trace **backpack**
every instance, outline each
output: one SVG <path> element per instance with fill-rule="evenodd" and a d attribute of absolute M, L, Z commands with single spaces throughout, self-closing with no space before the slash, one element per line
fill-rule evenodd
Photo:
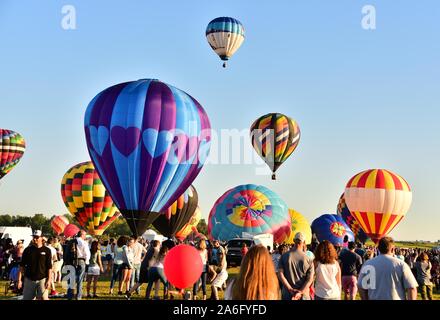
<path fill-rule="evenodd" d="M 78 262 L 78 244 L 77 239 L 72 239 L 67 242 L 66 247 L 63 253 L 63 256 L 64 264 L 67 265 L 77 266 Z"/>

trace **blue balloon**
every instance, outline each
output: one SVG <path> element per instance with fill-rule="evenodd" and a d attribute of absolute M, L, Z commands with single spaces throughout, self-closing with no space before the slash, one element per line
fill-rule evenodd
<path fill-rule="evenodd" d="M 354 241 L 354 235 L 350 228 L 340 216 L 333 214 L 324 214 L 319 217 L 313 221 L 311 227 L 313 232 L 316 236 L 320 242 L 326 240 L 330 242 L 334 245 L 341 246 L 343 243 L 344 238 L 347 234 L 348 238 L 348 241 Z"/>

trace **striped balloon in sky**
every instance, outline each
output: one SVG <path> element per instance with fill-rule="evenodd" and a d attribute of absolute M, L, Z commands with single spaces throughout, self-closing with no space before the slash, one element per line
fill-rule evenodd
<path fill-rule="evenodd" d="M 226 241 L 233 238 L 242 237 L 243 232 L 256 235 L 259 234 L 269 233 L 273 234 L 275 242 L 281 243 L 288 239 L 291 232 L 291 220 L 286 203 L 274 192 L 263 186 L 249 184 L 247 185 L 241 185 L 229 190 L 218 199 L 211 210 L 208 223 L 208 232 L 211 238 L 217 240 Z"/>
<path fill-rule="evenodd" d="M 251 142 L 255 150 L 258 154 L 266 163 L 273 172 L 272 179 L 275 179 L 275 172 L 282 164 L 295 150 L 299 144 L 300 136 L 300 130 L 296 121 L 280 113 L 270 113 L 259 118 L 253 123 L 250 129 Z"/>
<path fill-rule="evenodd" d="M 383 237 L 390 233 L 393 229 L 403 218 L 408 211 L 412 201 L 412 193 L 409 184 L 400 176 L 387 170 L 381 169 L 372 169 L 361 172 L 350 179 L 346 186 L 345 193 L 345 201 L 352 215 L 361 226 L 367 235 L 376 243 Z"/>
<path fill-rule="evenodd" d="M 117 219 L 120 215 L 113 203 L 111 198 L 101 181 L 92 163 L 90 162 L 84 162 L 74 166 L 67 171 L 63 177 L 61 184 L 61 194 L 64 202 L 69 211 L 76 219 L 78 223 L 92 235 L 101 235 L 111 223 Z"/>
<path fill-rule="evenodd" d="M 216 53 L 224 62 L 223 67 L 226 67 L 226 63 L 239 48 L 242 44 L 244 40 L 245 36 L 244 28 L 240 21 L 236 19 L 228 17 L 220 17 L 211 21 L 208 25 L 206 31 L 206 36 L 207 40 L 211 47 Z"/>
<path fill-rule="evenodd" d="M 133 234 L 140 235 L 144 233 L 160 212 L 170 206 L 189 187 L 200 171 L 209 153 L 210 143 L 210 124 L 207 114 L 199 103 L 188 94 L 172 86 L 154 79 L 143 79 L 137 81 L 122 83 L 106 89 L 100 93 L 90 102 L 85 115 L 85 132 L 88 149 L 92 160 L 103 182 L 115 203 L 127 221 Z"/>
<path fill-rule="evenodd" d="M 11 130 L 4 129 L 0 129 L 0 179 L 4 177 L 8 173 L 15 167 L 22 157 L 26 147 L 24 139 L 20 134 Z"/>

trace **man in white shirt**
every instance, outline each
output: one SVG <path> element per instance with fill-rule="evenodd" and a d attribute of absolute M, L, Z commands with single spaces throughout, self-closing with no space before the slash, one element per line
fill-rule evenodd
<path fill-rule="evenodd" d="M 362 300 L 417 300 L 417 290 L 418 284 L 409 266 L 403 261 L 394 257 L 395 248 L 393 239 L 389 237 L 384 237 L 379 242 L 378 247 L 380 255 L 366 262 L 361 269 L 358 280 L 358 287 Z"/>
<path fill-rule="evenodd" d="M 88 244 L 86 240 L 86 232 L 82 230 L 78 234 L 76 238 L 72 241 L 76 241 L 76 256 L 74 260 L 73 265 L 75 268 L 75 284 L 77 291 L 77 300 L 82 300 L 82 289 L 85 273 L 86 265 L 89 264 L 90 256 L 90 250 Z M 73 287 L 69 286 L 67 293 L 67 297 L 69 300 L 73 298 Z"/>
<path fill-rule="evenodd" d="M 130 237 L 134 240 L 134 243 L 132 248 L 134 257 L 133 262 L 133 271 L 131 277 L 130 286 L 131 288 L 135 285 L 134 284 L 139 282 L 141 264 L 142 260 L 142 258 L 147 251 L 145 247 L 139 242 L 136 236 L 135 236 Z M 139 286 L 136 290 L 137 294 L 141 293 L 140 292 Z"/>

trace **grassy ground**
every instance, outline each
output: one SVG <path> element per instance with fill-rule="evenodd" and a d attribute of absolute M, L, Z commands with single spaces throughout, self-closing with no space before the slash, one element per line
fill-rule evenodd
<path fill-rule="evenodd" d="M 114 290 L 114 294 L 112 295 L 109 294 L 110 279 L 108 276 L 101 276 L 98 282 L 97 294 L 99 298 L 93 299 L 91 300 L 123 300 L 126 298 L 123 296 L 117 296 L 117 286 Z M 9 299 L 14 298 L 12 297 L 17 296 L 11 292 L 5 293 L 5 288 L 8 282 L 6 281 L 0 281 L 0 300 Z M 238 267 L 234 268 L 228 268 L 229 277 L 228 280 L 235 278 L 238 273 L 239 269 Z M 145 295 L 146 285 L 141 286 L 141 295 L 134 295 L 132 298 L 133 300 L 138 299 L 144 299 Z M 434 300 L 440 300 L 440 292 L 434 291 L 433 296 Z M 64 293 L 65 291 L 62 286 L 57 284 L 57 292 Z M 207 294 L 209 299 L 211 292 L 211 287 L 209 284 L 207 287 Z M 220 290 L 219 295 L 220 299 L 223 299 L 224 292 Z M 84 291 L 84 299 L 86 295 L 86 285 L 85 282 L 83 287 Z M 199 299 L 202 299 L 202 293 L 200 290 L 198 294 Z M 182 296 L 176 296 L 175 299 L 182 299 Z M 160 296 L 163 292 L 163 287 L 161 286 Z M 418 299 L 421 299 L 420 294 Z M 152 296 L 154 291 L 152 290 Z M 56 299 L 62 299 L 61 297 Z"/>

